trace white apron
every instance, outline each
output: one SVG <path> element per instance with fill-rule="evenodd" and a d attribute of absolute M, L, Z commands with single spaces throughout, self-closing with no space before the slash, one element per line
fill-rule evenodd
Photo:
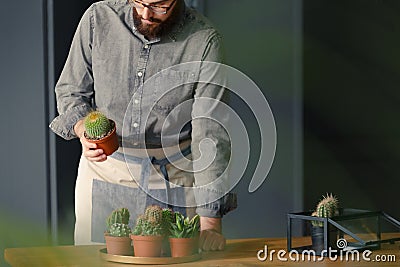
<path fill-rule="evenodd" d="M 190 142 L 185 142 L 179 147 L 186 147 L 180 154 L 178 146 L 162 149 L 136 149 L 124 149 L 124 155 L 122 147 L 104 162 L 92 162 L 81 156 L 78 172 L 75 191 L 75 214 L 76 218 L 74 238 L 75 245 L 83 245 L 104 243 L 104 232 L 106 228 L 106 219 L 113 209 L 125 207 L 129 209 L 131 215 L 130 226 L 134 226 L 137 216 L 143 213 L 145 208 L 149 205 L 155 204 L 165 207 L 170 207 L 183 213 L 188 216 L 193 216 L 195 212 L 195 203 L 193 191 L 183 188 L 193 186 L 194 180 L 193 173 L 184 171 L 173 165 L 177 165 L 186 169 L 191 169 L 190 162 L 182 158 L 182 154 L 190 159 Z M 173 164 L 169 164 L 165 159 L 166 155 Z M 178 204 L 174 206 L 167 205 L 168 202 Z M 151 195 L 146 194 L 147 189 Z M 139 189 L 137 182 L 141 185 Z"/>

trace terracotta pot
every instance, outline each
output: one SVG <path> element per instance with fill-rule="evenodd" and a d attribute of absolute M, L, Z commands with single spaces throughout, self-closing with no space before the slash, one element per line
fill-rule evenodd
<path fill-rule="evenodd" d="M 107 251 L 108 254 L 119 255 L 132 256 L 133 254 L 133 249 L 132 244 L 131 246 L 132 240 L 128 237 L 118 237 L 110 236 L 107 234 L 103 235 L 105 236 Z"/>
<path fill-rule="evenodd" d="M 146 236 L 136 235 L 132 235 L 129 237 L 133 240 L 134 254 L 137 257 L 159 257 L 161 256 L 161 252 L 163 236 Z"/>
<path fill-rule="evenodd" d="M 171 256 L 174 257 L 180 257 L 189 256 L 194 254 L 198 252 L 198 238 L 169 238 L 170 245 L 171 249 Z"/>
<path fill-rule="evenodd" d="M 94 140 L 88 139 L 89 142 L 97 144 L 97 148 L 99 148 L 103 149 L 104 153 L 108 156 L 115 152 L 118 148 L 119 147 L 118 138 L 116 134 L 116 126 L 114 121 L 112 120 L 109 121 L 114 125 L 112 132 L 103 138 L 99 140 Z"/>

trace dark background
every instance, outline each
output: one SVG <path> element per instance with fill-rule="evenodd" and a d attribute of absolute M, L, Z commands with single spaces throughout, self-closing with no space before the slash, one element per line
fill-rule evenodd
<path fill-rule="evenodd" d="M 400 214 L 395 197 L 399 187 L 398 172 L 400 145 L 398 120 L 400 95 L 398 91 L 400 64 L 400 23 L 399 18 L 400 2 L 395 0 L 258 0 L 247 4 L 238 0 L 200 1 L 193 1 L 214 23 L 225 37 L 227 63 L 249 76 L 260 88 L 268 100 L 276 120 L 278 141 L 275 161 L 267 180 L 255 193 L 249 194 L 247 188 L 258 157 L 259 138 L 255 122 L 250 119 L 246 122 L 250 135 L 253 155 L 245 176 L 236 188 L 239 196 L 239 208 L 224 218 L 224 229 L 228 238 L 275 236 L 286 236 L 286 212 L 312 209 L 323 193 L 332 192 L 338 196 L 341 206 L 385 211 L 399 219 Z M 49 131 L 47 125 L 55 115 L 54 86 L 66 58 L 74 31 L 83 12 L 94 1 L 80 0 L 32 0 L 27 2 L 11 1 L 4 3 L 0 12 L 0 27 L 2 34 L 0 47 L 1 101 L 1 145 L 4 150 L 0 157 L 0 248 L 49 244 L 72 244 L 74 216 L 73 209 L 73 197 L 77 163 L 80 156 L 79 141 L 64 141 Z M 248 110 L 243 109 L 243 116 L 247 116 Z"/>
<path fill-rule="evenodd" d="M 304 79 L 303 86 L 304 108 L 304 177 L 305 207 L 313 207 L 315 200 L 321 192 L 335 192 L 344 206 L 386 211 L 386 212 L 400 219 L 400 211 L 397 206 L 399 179 L 400 145 L 399 105 L 400 55 L 398 48 L 400 44 L 400 1 L 374 1 L 370 0 L 330 1 L 306 0 L 303 4 L 304 28 L 303 43 L 304 47 L 303 60 Z"/>

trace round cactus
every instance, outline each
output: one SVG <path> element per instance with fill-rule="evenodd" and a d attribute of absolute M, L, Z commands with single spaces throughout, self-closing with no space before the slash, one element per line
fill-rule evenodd
<path fill-rule="evenodd" d="M 98 111 L 92 111 L 85 117 L 84 122 L 86 136 L 91 139 L 99 139 L 106 136 L 112 128 L 112 126 L 110 121 L 105 115 Z"/>
<path fill-rule="evenodd" d="M 113 224 L 112 224 L 109 230 L 109 234 L 110 236 L 123 237 L 129 237 L 129 235 L 131 232 L 131 231 L 130 227 L 126 224 L 119 223 L 115 223 Z"/>
<path fill-rule="evenodd" d="M 166 224 L 164 220 L 163 213 L 165 213 L 162 208 L 156 205 L 152 205 L 147 207 L 144 213 L 137 218 L 136 224 L 133 230 L 133 235 L 141 235 L 145 236 L 154 235 L 164 235 L 167 233 L 164 227 Z"/>
<path fill-rule="evenodd" d="M 145 215 L 147 219 L 150 223 L 156 223 L 161 224 L 163 219 L 163 212 L 162 208 L 156 205 L 153 205 L 146 208 Z"/>
<path fill-rule="evenodd" d="M 134 227 L 133 234 L 136 235 L 150 236 L 153 235 L 162 235 L 163 231 L 161 223 L 151 222 L 143 215 L 142 215 L 138 217 L 135 228 Z"/>

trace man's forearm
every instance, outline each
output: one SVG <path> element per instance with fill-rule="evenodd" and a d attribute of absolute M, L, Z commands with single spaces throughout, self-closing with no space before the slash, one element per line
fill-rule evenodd
<path fill-rule="evenodd" d="M 221 218 L 202 217 L 200 217 L 200 222 L 201 230 L 213 230 L 219 232 L 217 233 L 222 233 L 222 222 Z"/>

